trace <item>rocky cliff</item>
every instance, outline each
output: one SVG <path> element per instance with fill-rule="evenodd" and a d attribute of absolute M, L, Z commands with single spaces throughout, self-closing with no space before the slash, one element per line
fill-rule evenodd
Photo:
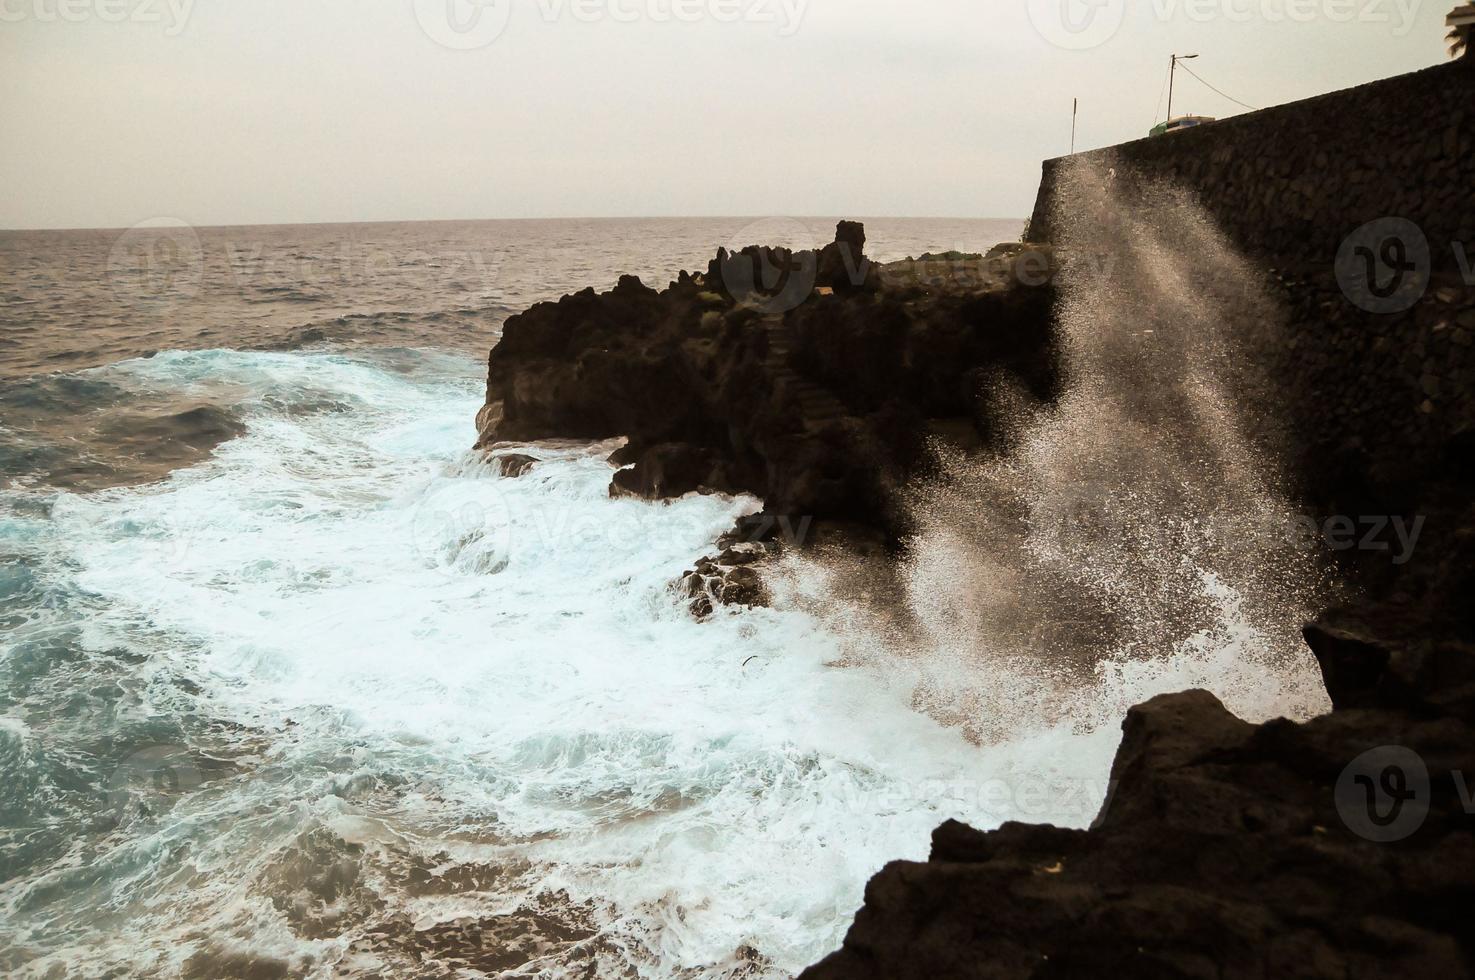
<path fill-rule="evenodd" d="M 925 443 L 933 436 L 977 446 L 991 438 L 988 392 L 1005 387 L 1032 399 L 1049 400 L 1058 386 L 1047 253 L 877 266 L 864 257 L 864 228 L 845 221 L 830 247 L 800 252 L 754 246 L 732 255 L 722 250 L 698 275 L 684 274 L 660 292 L 626 276 L 610 292 L 585 291 L 511 317 L 489 359 L 487 402 L 478 419 L 481 445 L 554 437 L 630 440 L 615 456 L 611 492 L 658 498 L 705 490 L 759 495 L 773 521 L 821 528 L 847 525 L 896 540 L 905 528 L 894 494 L 925 464 Z"/>

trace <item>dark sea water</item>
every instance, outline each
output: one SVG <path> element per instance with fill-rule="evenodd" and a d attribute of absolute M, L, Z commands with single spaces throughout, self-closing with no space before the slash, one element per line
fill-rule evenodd
<path fill-rule="evenodd" d="M 472 447 L 488 349 L 513 311 L 633 272 L 654 286 L 705 264 L 719 245 L 827 243 L 833 219 L 552 221 L 0 233 L 0 975 L 33 978 L 788 978 L 839 945 L 870 876 L 890 860 L 925 858 L 932 828 L 953 817 L 987 829 L 1011 818 L 1084 827 L 1100 807 L 1125 708 L 1159 692 L 1207 685 L 1247 718 L 1306 714 L 1326 699 L 1290 614 L 1260 612 L 1266 587 L 1210 555 L 1122 551 L 1121 535 L 1064 541 L 998 515 L 1068 511 L 1081 479 L 1148 501 L 1163 437 L 1095 366 L 1175 320 L 1207 330 L 1215 314 L 1178 268 L 1138 278 L 1154 295 L 1070 289 L 1062 313 L 1083 383 L 1022 437 L 1018 457 L 965 466 L 947 491 L 920 500 L 924 530 L 889 594 L 861 603 L 832 587 L 832 568 L 793 555 L 770 573 L 775 605 L 694 621 L 672 583 L 760 500 L 692 496 L 664 503 L 609 498 L 611 444 L 543 443 L 517 448 L 541 461 L 527 476 L 508 480 Z M 1044 652 L 1014 646 L 1008 625 L 1061 611 L 1032 605 L 1035 581 L 1142 610 L 1133 644 L 1101 655 L 1094 674 L 1066 679 Z M 952 248 L 979 251 L 1018 235 L 1020 222 L 869 220 L 870 254 L 884 260 Z M 1264 496 L 1239 477 L 1191 493 L 1194 468 L 1169 472 L 1172 498 L 1261 509 Z M 1194 381 L 1195 437 L 1238 464 L 1214 391 Z M 1187 270 L 1212 243 L 1176 250 L 1135 229 L 1120 251 L 1146 264 L 1181 253 Z M 1209 628 L 1185 627 L 1164 597 L 1183 593 L 1215 614 Z"/>

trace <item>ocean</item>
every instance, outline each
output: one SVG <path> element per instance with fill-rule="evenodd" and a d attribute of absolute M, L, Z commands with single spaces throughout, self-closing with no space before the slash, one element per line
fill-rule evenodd
<path fill-rule="evenodd" d="M 130 231 L 0 232 L 0 971 L 19 977 L 789 977 L 839 945 L 869 877 L 891 860 L 926 858 L 932 828 L 952 817 L 986 829 L 1012 819 L 1086 827 L 1102 804 L 1125 708 L 1159 691 L 1209 685 L 1245 716 L 1309 713 L 1322 698 L 1309 657 L 1288 662 L 1229 581 L 1197 574 L 1224 608 L 1222 627 L 1109 658 L 1057 703 L 1048 673 L 987 671 L 961 655 L 941 597 L 958 577 L 944 543 L 921 541 L 901 602 L 938 621 L 924 650 L 867 607 L 831 598 L 824 565 L 795 555 L 774 576 L 775 606 L 693 619 L 672 585 L 757 499 L 694 496 L 662 503 L 608 497 L 610 444 L 547 442 L 520 448 L 544 462 L 521 479 L 505 479 L 472 448 L 487 355 L 507 317 L 528 305 L 634 273 L 657 288 L 727 245 L 828 242 L 833 219 L 704 219 L 421 223 L 192 229 L 172 221 Z M 868 219 L 869 253 L 882 260 L 953 248 L 978 251 L 1018 236 L 1022 221 Z M 1008 725 L 962 725 L 963 712 L 995 711 Z M 926 692 L 969 689 L 942 711 Z"/>

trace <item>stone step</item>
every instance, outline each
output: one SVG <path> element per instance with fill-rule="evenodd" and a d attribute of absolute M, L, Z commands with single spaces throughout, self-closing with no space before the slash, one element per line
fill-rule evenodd
<path fill-rule="evenodd" d="M 802 377 L 788 362 L 793 348 L 792 339 L 782 318 L 777 316 L 770 316 L 761 323 L 768 335 L 768 355 L 766 361 L 777 388 L 782 390 L 795 401 L 804 418 L 805 424 L 811 426 L 847 416 L 849 412 L 843 403 L 826 387 Z"/>

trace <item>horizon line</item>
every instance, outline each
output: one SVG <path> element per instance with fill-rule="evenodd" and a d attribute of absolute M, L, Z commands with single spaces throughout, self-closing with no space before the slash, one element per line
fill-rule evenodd
<path fill-rule="evenodd" d="M 157 216 L 149 220 L 177 220 L 196 230 L 209 230 L 242 228 L 339 226 L 344 225 L 485 223 L 502 222 L 553 222 L 637 221 L 780 220 L 846 220 L 986 221 L 1024 221 L 1024 216 L 904 215 L 855 215 L 851 216 L 811 214 L 724 214 L 718 215 L 610 215 L 474 218 L 410 218 L 337 220 L 288 222 L 249 222 L 194 224 L 169 216 Z M 145 227 L 143 221 L 129 226 L 0 227 L 0 233 L 77 232 L 124 232 Z M 160 225 L 161 229 L 174 226 Z"/>

